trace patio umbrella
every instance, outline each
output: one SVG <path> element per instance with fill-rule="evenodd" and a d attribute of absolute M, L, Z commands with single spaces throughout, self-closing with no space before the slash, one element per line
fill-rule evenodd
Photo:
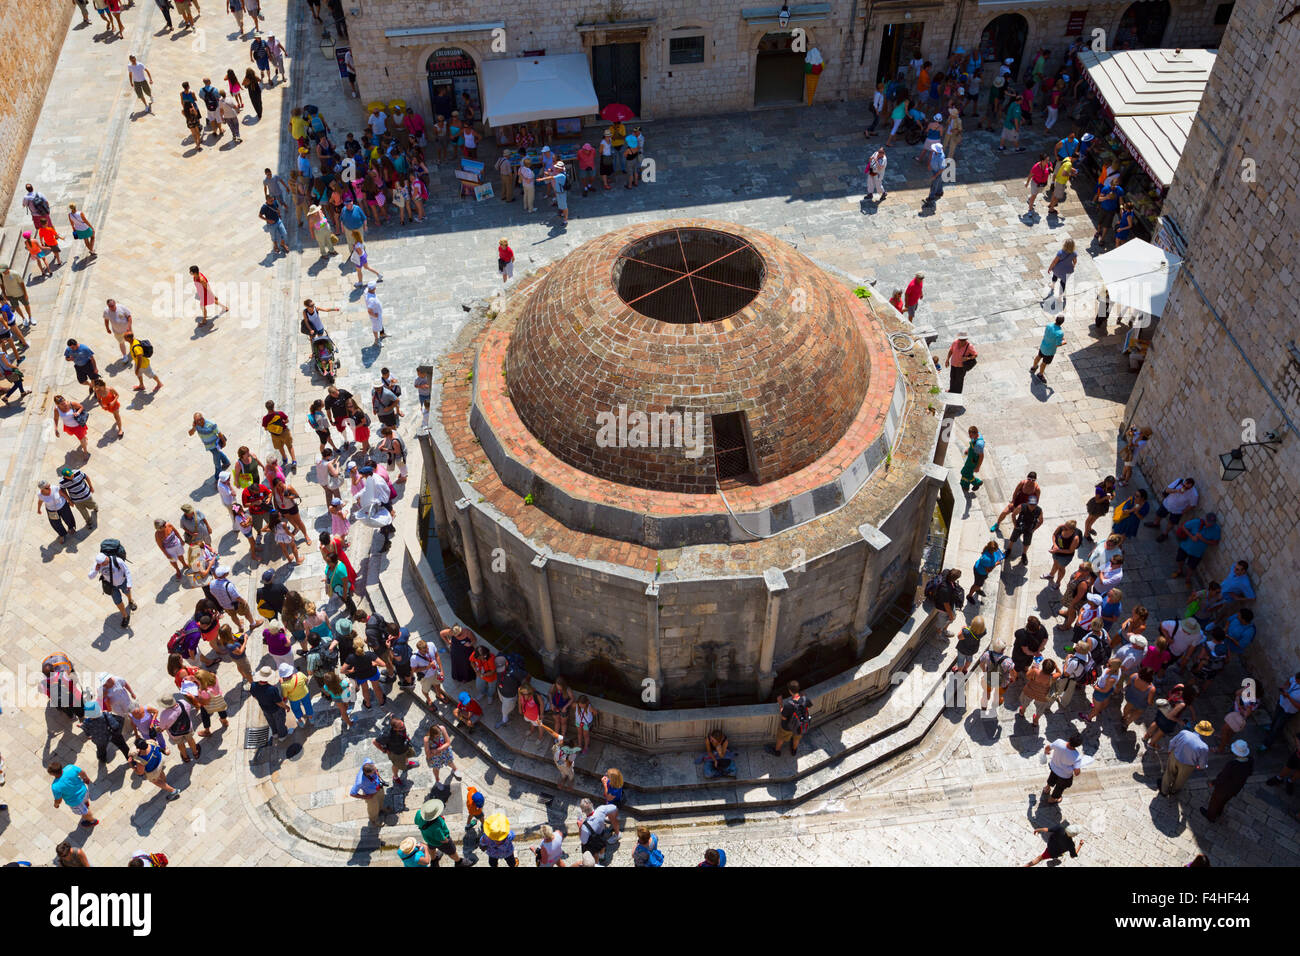
<path fill-rule="evenodd" d="M 1161 315 L 1175 280 L 1182 261 L 1179 257 L 1143 240 L 1133 239 L 1093 260 L 1099 271 L 1111 302 L 1157 316 Z"/>
<path fill-rule="evenodd" d="M 609 122 L 623 122 L 636 118 L 636 114 L 626 105 L 619 103 L 612 103 L 603 108 L 600 113 L 601 118 Z"/>

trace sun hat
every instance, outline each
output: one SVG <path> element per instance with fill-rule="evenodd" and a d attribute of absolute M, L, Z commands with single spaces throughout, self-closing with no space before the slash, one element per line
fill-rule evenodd
<path fill-rule="evenodd" d="M 228 576 L 230 572 L 229 568 L 223 565 L 218 565 L 213 572 L 214 576 L 220 578 Z"/>
<path fill-rule="evenodd" d="M 496 842 L 504 841 L 510 834 L 509 822 L 505 814 L 498 813 L 487 817 L 483 824 L 483 831 L 489 840 Z"/>
<path fill-rule="evenodd" d="M 398 849 L 399 853 L 402 857 L 407 857 L 414 853 L 417 846 L 417 842 L 414 837 L 406 837 L 400 844 Z"/>
<path fill-rule="evenodd" d="M 353 621 L 349 618 L 341 618 L 334 626 L 334 631 L 340 635 L 350 635 L 353 631 Z"/>
<path fill-rule="evenodd" d="M 299 155 L 307 155 L 309 150 L 305 147 L 299 147 L 298 151 Z"/>
<path fill-rule="evenodd" d="M 193 504 L 186 502 L 179 507 L 181 511 L 187 514 L 193 513 L 195 509 L 194 508 Z"/>
<path fill-rule="evenodd" d="M 276 674 L 275 670 L 269 665 L 264 665 L 255 672 L 255 680 L 262 683 L 269 682 L 275 678 Z"/>
<path fill-rule="evenodd" d="M 309 205 L 308 214 L 311 215 L 317 214 L 321 212 L 321 206 L 314 204 L 310 206 Z"/>
<path fill-rule="evenodd" d="M 942 121 L 942 114 L 936 113 L 932 119 L 937 122 Z"/>
<path fill-rule="evenodd" d="M 1012 65 L 1014 62 L 1014 57 L 1009 57 L 1004 59 L 1004 64 L 1008 66 Z"/>
<path fill-rule="evenodd" d="M 1130 636 L 1130 643 L 1134 648 L 1141 649 L 1146 649 L 1148 646 L 1148 639 L 1144 636 L 1139 634 Z"/>
<path fill-rule="evenodd" d="M 366 287 L 367 291 L 376 291 L 377 285 L 375 281 L 370 281 Z"/>
<path fill-rule="evenodd" d="M 1250 755 L 1250 746 L 1245 740 L 1236 740 L 1231 746 L 1231 751 L 1238 759 L 1243 760 L 1248 759 Z"/>
<path fill-rule="evenodd" d="M 462 706 L 466 706 L 471 702 L 471 698 L 468 692 L 461 691 L 457 697 L 458 703 Z"/>
<path fill-rule="evenodd" d="M 1192 634 L 1200 633 L 1200 623 L 1193 617 L 1189 617 L 1182 620 L 1179 626 L 1185 633 Z"/>
<path fill-rule="evenodd" d="M 1214 728 L 1210 721 L 1206 720 L 1203 720 L 1195 725 L 1195 731 L 1200 735 L 1204 737 L 1211 736 L 1214 732 Z"/>
<path fill-rule="evenodd" d="M 350 461 L 347 466 L 346 470 L 350 472 L 358 469 L 357 461 Z"/>
<path fill-rule="evenodd" d="M 426 822 L 435 819 L 443 814 L 445 807 L 443 800 L 431 799 L 425 802 L 421 807 L 419 812 L 423 821 Z"/>
<path fill-rule="evenodd" d="M 292 677 L 295 673 L 295 669 L 292 664 L 286 662 L 280 664 L 278 668 L 278 675 L 281 679 L 286 680 Z"/>

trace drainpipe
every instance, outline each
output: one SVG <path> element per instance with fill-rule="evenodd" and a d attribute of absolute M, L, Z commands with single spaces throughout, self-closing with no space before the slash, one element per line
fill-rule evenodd
<path fill-rule="evenodd" d="M 865 61 L 865 53 L 869 38 L 874 0 L 868 0 L 866 11 L 863 35 L 859 59 L 859 65 L 862 66 Z M 874 88 L 874 82 L 871 83 L 873 90 Z"/>
<path fill-rule="evenodd" d="M 950 59 L 956 46 L 956 37 L 959 31 L 964 11 L 965 0 L 958 0 L 957 10 L 950 38 L 947 56 Z"/>

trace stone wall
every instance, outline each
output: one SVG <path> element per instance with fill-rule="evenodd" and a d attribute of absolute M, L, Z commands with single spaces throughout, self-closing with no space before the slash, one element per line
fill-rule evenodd
<path fill-rule="evenodd" d="M 4 109 L 0 111 L 0 209 L 7 209 L 17 187 L 27 149 L 46 95 L 49 80 L 75 9 L 74 3 L 52 0 L 6 0 L 0 7 L 0 50 L 4 50 Z"/>
<path fill-rule="evenodd" d="M 1300 434 L 1288 434 L 1274 456 L 1260 448 L 1244 450 L 1248 473 L 1229 483 L 1220 480 L 1219 455 L 1268 430 L 1282 431 L 1283 415 L 1256 378 L 1256 371 L 1293 422 L 1300 422 L 1300 364 L 1295 353 L 1297 280 L 1296 223 L 1300 221 L 1300 134 L 1300 19 L 1280 26 L 1276 23 L 1292 4 L 1269 0 L 1239 0 L 1164 209 L 1187 238 L 1188 260 L 1153 338 L 1153 349 L 1130 400 L 1129 419 L 1155 429 L 1143 471 L 1155 487 L 1189 474 L 1202 486 L 1201 511 L 1215 509 L 1224 528 L 1223 542 L 1205 561 L 1207 579 L 1221 580 L 1236 559 L 1248 559 L 1259 596 L 1256 612 L 1259 636 L 1247 655 L 1247 665 L 1270 686 L 1261 699 L 1270 706 L 1275 698 L 1271 685 L 1298 668 L 1300 641 L 1288 612 L 1300 598 L 1300 552 L 1295 543 L 1292 514 L 1300 494 Z M 1240 343 L 1249 365 L 1229 339 L 1229 332 Z M 1208 307 L 1191 281 L 1193 277 L 1209 301 Z M 1223 318 L 1226 329 L 1214 318 L 1210 306 Z M 1252 162 L 1257 176 L 1244 175 Z"/>
<path fill-rule="evenodd" d="M 713 114 L 754 108 L 757 47 L 764 34 L 780 30 L 776 22 L 746 22 L 742 9 L 780 8 L 780 0 L 612 0 L 560 5 L 505 0 L 455 1 L 432 5 L 411 0 L 368 0 L 360 16 L 348 16 L 348 30 L 363 100 L 402 98 L 431 111 L 424 65 L 434 49 L 459 46 L 477 63 L 526 50 L 545 50 L 547 54 L 588 52 L 594 44 L 640 42 L 642 119 Z M 821 50 L 826 65 L 815 95 L 818 102 L 867 98 L 875 82 L 882 38 L 888 24 L 921 24 L 921 54 L 937 64 L 946 60 L 951 45 L 974 50 L 984 29 L 1001 11 L 980 10 L 977 3 L 952 0 L 928 3 L 885 0 L 855 4 L 836 1 L 825 16 L 800 20 L 801 3 L 792 3 L 792 26 L 806 30 L 809 44 Z M 1098 26 L 1113 38 L 1129 3 L 1080 3 L 1069 7 L 1029 7 L 1019 11 L 1029 23 L 1024 58 L 1041 46 L 1053 51 L 1056 66 L 1071 41 L 1064 33 L 1072 9 L 1086 9 L 1085 35 Z M 1213 26 L 1216 0 L 1174 0 L 1162 43 L 1167 46 L 1204 46 L 1217 44 L 1224 28 Z M 494 51 L 492 33 L 482 30 L 389 39 L 384 31 L 446 25 L 472 25 L 499 21 L 505 22 L 505 51 Z M 695 64 L 670 64 L 669 47 L 672 37 L 704 36 L 704 60 Z"/>

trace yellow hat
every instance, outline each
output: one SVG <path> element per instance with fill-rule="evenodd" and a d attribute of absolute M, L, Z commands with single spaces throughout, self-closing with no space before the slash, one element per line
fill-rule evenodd
<path fill-rule="evenodd" d="M 498 813 L 487 817 L 483 824 L 483 830 L 488 839 L 497 842 L 505 840 L 510 834 L 509 822 L 505 814 Z"/>

